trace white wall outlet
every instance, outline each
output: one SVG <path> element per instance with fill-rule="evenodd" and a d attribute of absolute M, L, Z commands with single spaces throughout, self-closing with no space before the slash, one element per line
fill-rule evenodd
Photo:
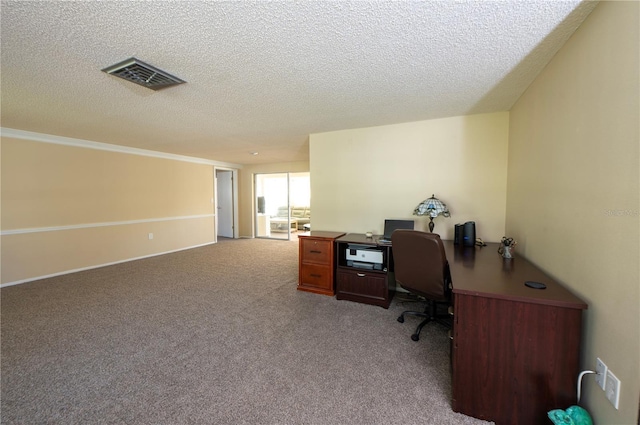
<path fill-rule="evenodd" d="M 607 370 L 607 374 L 605 392 L 607 398 L 613 405 L 617 410 L 619 407 L 620 380 L 609 370 Z"/>
<path fill-rule="evenodd" d="M 605 385 L 607 373 L 608 368 L 600 358 L 597 358 L 596 367 L 596 375 L 595 380 L 596 382 L 602 390 L 605 390 Z"/>
<path fill-rule="evenodd" d="M 151 240 L 152 240 L 154 236 L 153 233 L 149 233 L 148 235 L 148 239 Z"/>

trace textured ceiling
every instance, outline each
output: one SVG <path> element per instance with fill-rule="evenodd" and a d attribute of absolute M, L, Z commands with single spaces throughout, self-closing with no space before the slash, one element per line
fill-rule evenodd
<path fill-rule="evenodd" d="M 120 2 L 104 1 L 2 1 L 0 6 L 1 28 L 1 127 L 56 135 L 241 164 L 308 160 L 308 134 L 313 133 L 479 113 L 508 110 L 597 3 L 576 1 L 231 1 Z M 184 80 L 188 83 L 156 92 L 103 73 L 101 69 L 133 56 Z"/>

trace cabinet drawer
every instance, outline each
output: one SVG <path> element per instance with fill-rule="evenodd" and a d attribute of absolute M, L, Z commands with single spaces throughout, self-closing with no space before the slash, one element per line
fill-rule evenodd
<path fill-rule="evenodd" d="M 333 291 L 333 279 L 331 266 L 326 266 L 310 264 L 305 264 L 300 271 L 300 285 Z"/>
<path fill-rule="evenodd" d="M 311 263 L 327 265 L 332 264 L 331 260 L 332 252 L 332 241 L 309 239 L 306 238 L 301 240 L 301 261 L 304 263 Z"/>
<path fill-rule="evenodd" d="M 365 271 L 347 270 L 339 270 L 337 274 L 337 285 L 336 290 L 339 295 L 352 295 L 383 300 L 388 298 L 388 289 L 386 275 L 382 274 L 373 273 Z"/>

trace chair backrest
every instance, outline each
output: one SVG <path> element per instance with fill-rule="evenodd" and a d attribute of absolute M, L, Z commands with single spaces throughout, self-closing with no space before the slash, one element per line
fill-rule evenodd
<path fill-rule="evenodd" d="M 405 289 L 434 301 L 447 301 L 451 298 L 449 286 L 450 280 L 449 267 L 443 243 L 438 234 L 430 233 L 414 230 L 396 230 L 392 235 L 392 249 L 396 281 Z"/>

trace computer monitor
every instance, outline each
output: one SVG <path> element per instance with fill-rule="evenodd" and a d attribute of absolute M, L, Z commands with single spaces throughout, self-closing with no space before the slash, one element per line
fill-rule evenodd
<path fill-rule="evenodd" d="M 396 230 L 401 229 L 405 229 L 414 230 L 414 220 L 403 220 L 389 219 L 385 219 L 384 232 L 383 237 L 379 240 L 386 241 L 390 242 L 392 233 Z"/>

